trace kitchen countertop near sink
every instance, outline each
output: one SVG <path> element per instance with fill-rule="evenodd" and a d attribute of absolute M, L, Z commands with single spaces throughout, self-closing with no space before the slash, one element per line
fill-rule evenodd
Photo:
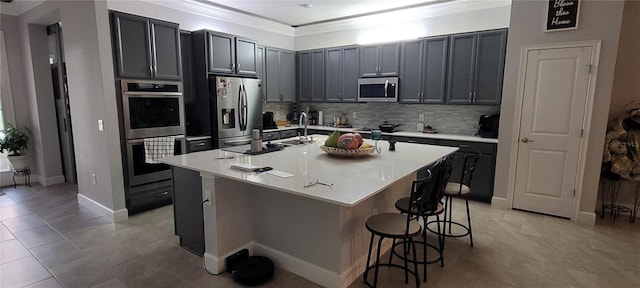
<path fill-rule="evenodd" d="M 437 139 L 448 140 L 463 141 L 485 143 L 498 143 L 498 139 L 492 138 L 484 138 L 476 136 L 462 135 L 438 133 L 434 134 L 417 132 L 418 131 L 399 131 L 391 133 L 382 132 L 382 135 L 386 135 L 408 137 L 422 138 Z M 370 133 L 370 131 L 360 131 L 359 128 L 337 128 L 329 126 L 314 125 L 310 125 L 306 128 L 317 130 L 333 131 L 337 130 L 343 132 L 355 132 Z M 282 131 L 289 130 L 298 129 L 298 125 L 292 125 L 287 127 L 279 126 L 278 129 L 265 129 L 264 132 Z"/>

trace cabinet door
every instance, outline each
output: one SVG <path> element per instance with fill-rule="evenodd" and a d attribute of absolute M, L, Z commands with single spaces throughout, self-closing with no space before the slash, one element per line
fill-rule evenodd
<path fill-rule="evenodd" d="M 380 55 L 379 62 L 379 71 L 378 75 L 384 77 L 399 76 L 400 48 L 400 44 L 398 43 L 380 44 L 379 51 Z"/>
<path fill-rule="evenodd" d="M 257 45 L 256 41 L 236 37 L 235 44 L 236 52 L 235 50 L 236 62 L 236 72 L 238 75 L 251 76 L 257 76 L 257 56 L 256 58 Z"/>
<path fill-rule="evenodd" d="M 402 43 L 401 66 L 401 78 L 399 90 L 400 102 L 407 103 L 418 103 L 421 101 L 422 85 L 423 80 L 422 73 L 424 62 L 423 57 L 424 41 L 420 40 L 407 42 Z"/>
<path fill-rule="evenodd" d="M 118 70 L 118 76 L 124 78 L 151 78 L 153 70 L 152 63 L 151 46 L 148 19 L 132 15 L 113 12 L 112 15 L 114 30 L 115 45 Z"/>
<path fill-rule="evenodd" d="M 176 24 L 154 20 L 149 20 L 152 33 L 153 47 L 154 76 L 154 78 L 172 80 L 181 80 L 181 66 L 180 37 L 179 26 Z"/>
<path fill-rule="evenodd" d="M 256 67 L 257 77 L 258 79 L 262 79 L 262 97 L 265 102 L 266 100 L 266 90 L 265 69 L 265 47 L 261 46 L 258 46 L 256 52 Z"/>
<path fill-rule="evenodd" d="M 172 167 L 174 199 L 173 203 L 175 227 L 175 234 L 180 237 L 180 245 L 186 249 L 198 255 L 202 256 L 205 250 L 204 239 L 204 216 L 202 206 L 202 178 L 199 172 L 177 167 Z"/>
<path fill-rule="evenodd" d="M 422 103 L 444 103 L 445 101 L 447 59 L 448 51 L 448 37 L 434 37 L 425 40 L 425 50 L 423 78 L 424 80 L 423 85 Z"/>
<path fill-rule="evenodd" d="M 340 94 L 342 93 L 342 83 L 343 79 L 342 74 L 342 49 L 338 48 L 330 48 L 326 50 L 326 80 L 325 84 L 326 90 L 326 101 L 331 102 L 340 102 L 342 98 Z"/>
<path fill-rule="evenodd" d="M 304 51 L 298 53 L 298 67 L 299 81 L 298 85 L 300 101 L 308 102 L 312 100 L 312 55 L 311 51 Z"/>
<path fill-rule="evenodd" d="M 472 102 L 473 84 L 473 65 L 475 61 L 475 57 L 476 33 L 467 33 L 463 34 L 452 35 L 450 39 L 450 48 L 448 68 L 448 75 L 447 103 L 454 104 L 468 104 Z"/>
<path fill-rule="evenodd" d="M 190 104 L 195 102 L 195 97 L 193 81 L 192 68 L 193 64 L 192 41 L 192 36 L 190 32 L 180 32 L 181 58 L 182 67 L 183 85 L 183 96 L 185 104 Z"/>
<path fill-rule="evenodd" d="M 361 77 L 378 77 L 378 66 L 379 68 L 378 61 L 379 57 L 378 52 L 378 45 L 372 45 L 370 46 L 360 46 L 360 64 L 359 68 Z"/>
<path fill-rule="evenodd" d="M 295 56 L 294 52 L 284 50 L 280 52 L 280 88 L 281 98 L 283 102 L 295 102 Z"/>
<path fill-rule="evenodd" d="M 342 91 L 341 96 L 343 102 L 357 102 L 358 90 L 358 85 L 359 73 L 358 69 L 359 65 L 359 48 L 356 46 L 352 46 L 350 47 L 346 47 L 342 49 L 342 56 Z"/>
<path fill-rule="evenodd" d="M 501 100 L 506 47 L 506 30 L 495 31 L 479 32 L 477 40 L 477 56 L 475 62 L 475 78 L 474 85 L 475 87 L 474 102 L 478 104 L 500 104 Z"/>
<path fill-rule="evenodd" d="M 495 155 L 481 155 L 476 166 L 476 169 L 473 174 L 470 187 L 471 191 L 470 198 L 476 200 L 490 203 L 492 198 L 493 192 L 495 169 Z"/>
<path fill-rule="evenodd" d="M 266 72 L 265 76 L 266 78 L 266 98 L 267 102 L 278 102 L 281 100 L 280 91 L 280 68 L 279 51 L 275 49 L 270 48 L 266 48 L 266 59 L 265 63 L 266 67 Z"/>
<path fill-rule="evenodd" d="M 234 65 L 235 56 L 234 53 L 234 37 L 230 35 L 222 34 L 209 33 L 208 48 L 208 71 L 211 73 L 220 73 L 231 74 L 235 72 Z"/>
<path fill-rule="evenodd" d="M 324 101 L 324 96 L 325 92 L 324 88 L 325 62 L 325 50 L 317 50 L 312 52 L 312 101 L 316 102 L 320 102 Z"/>

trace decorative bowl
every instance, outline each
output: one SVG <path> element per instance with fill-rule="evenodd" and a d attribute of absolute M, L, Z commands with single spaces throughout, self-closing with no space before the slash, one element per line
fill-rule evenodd
<path fill-rule="evenodd" d="M 332 156 L 343 157 L 347 158 L 356 157 L 361 157 L 366 156 L 370 154 L 375 151 L 375 147 L 362 148 L 356 149 L 345 149 L 332 147 L 328 147 L 321 144 L 320 149 Z"/>

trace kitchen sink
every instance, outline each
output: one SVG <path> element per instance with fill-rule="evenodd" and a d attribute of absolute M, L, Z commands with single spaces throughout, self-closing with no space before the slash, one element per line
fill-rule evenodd
<path fill-rule="evenodd" d="M 287 146 L 294 146 L 301 145 L 309 143 L 314 143 L 315 141 L 316 140 L 311 140 L 303 141 L 299 139 L 291 139 L 293 140 L 289 140 L 280 142 L 279 143 L 284 145 Z"/>

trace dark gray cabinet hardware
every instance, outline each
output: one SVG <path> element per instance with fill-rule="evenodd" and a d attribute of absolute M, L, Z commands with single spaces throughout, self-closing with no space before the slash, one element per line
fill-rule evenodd
<path fill-rule="evenodd" d="M 218 74 L 231 74 L 249 76 L 257 76 L 257 45 L 256 41 L 221 33 L 208 32 L 207 50 L 208 62 L 208 72 Z"/>
<path fill-rule="evenodd" d="M 359 65 L 361 77 L 384 77 L 397 76 L 399 75 L 400 51 L 400 43 L 385 43 L 385 44 L 361 46 L 360 49 L 360 61 Z"/>
<path fill-rule="evenodd" d="M 452 104 L 500 104 L 501 100 L 506 45 L 507 29 L 496 30 L 450 35 L 450 43 L 447 84 L 447 103 Z"/>
<path fill-rule="evenodd" d="M 116 63 L 118 77 L 125 78 L 159 79 L 172 80 L 182 80 L 179 24 L 162 21 L 118 12 L 111 12 Z"/>
<path fill-rule="evenodd" d="M 401 49 L 400 98 L 400 102 L 407 103 L 444 103 L 445 99 L 445 89 L 448 37 L 444 36 L 442 37 L 435 37 L 402 43 Z"/>
<path fill-rule="evenodd" d="M 266 47 L 265 56 L 265 69 L 266 91 L 266 98 L 267 102 L 291 102 L 295 101 L 295 53 L 292 51 L 270 47 Z"/>

